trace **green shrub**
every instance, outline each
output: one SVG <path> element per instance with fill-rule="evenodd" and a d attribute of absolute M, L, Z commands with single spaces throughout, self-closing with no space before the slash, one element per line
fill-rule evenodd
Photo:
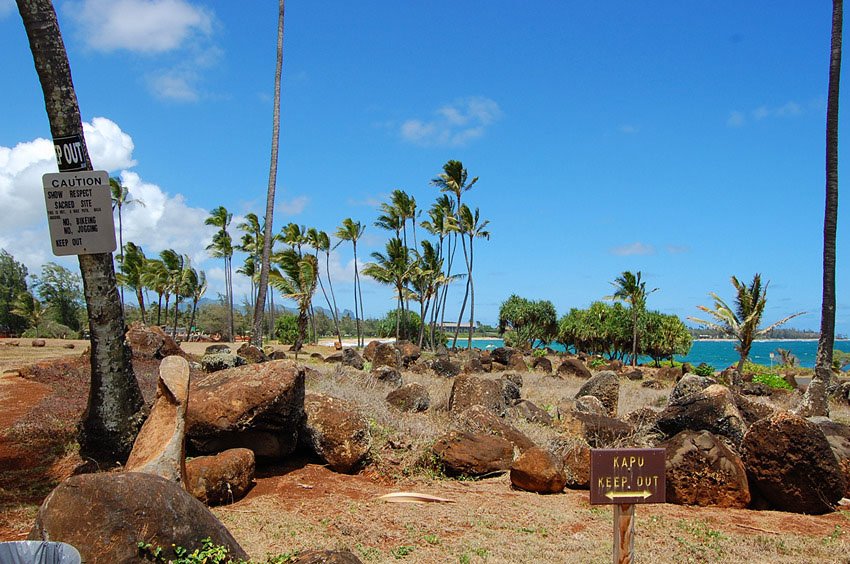
<path fill-rule="evenodd" d="M 535 358 L 541 358 L 546 356 L 546 352 L 547 352 L 545 348 L 537 348 L 533 349 L 532 354 Z"/>
<path fill-rule="evenodd" d="M 710 365 L 703 362 L 698 365 L 693 371 L 697 375 L 705 377 L 709 377 L 714 375 L 714 368 Z"/>
<path fill-rule="evenodd" d="M 784 389 L 791 390 L 794 388 L 781 376 L 774 373 L 761 373 L 753 376 L 753 382 L 764 384 L 775 389 Z"/>
<path fill-rule="evenodd" d="M 598 368 L 606 366 L 608 363 L 605 359 L 599 358 L 593 358 L 595 359 L 591 359 L 588 363 L 589 368 L 595 369 Z"/>
<path fill-rule="evenodd" d="M 298 325 L 297 316 L 289 314 L 285 314 L 278 317 L 275 322 L 275 332 L 280 344 L 286 344 L 290 345 L 295 344 L 298 334 Z"/>

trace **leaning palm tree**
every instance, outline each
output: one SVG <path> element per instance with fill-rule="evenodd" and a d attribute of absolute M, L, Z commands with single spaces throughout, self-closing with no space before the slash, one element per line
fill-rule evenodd
<path fill-rule="evenodd" d="M 247 254 L 245 262 L 245 269 L 252 272 L 248 274 L 251 286 L 250 304 L 252 309 L 254 308 L 257 285 L 259 277 L 261 260 L 263 249 L 263 229 L 256 214 L 250 212 L 245 215 L 245 220 L 237 225 L 237 229 L 242 231 L 241 243 L 238 248 Z M 246 274 L 241 269 L 237 269 L 237 273 Z M 247 265 L 250 260 L 251 266 Z"/>
<path fill-rule="evenodd" d="M 309 245 L 316 250 L 317 256 L 319 252 L 324 252 L 329 256 L 330 243 L 329 238 L 326 232 L 317 230 L 316 228 L 309 228 L 307 232 L 307 237 Z M 320 288 L 328 306 L 331 311 L 331 315 L 337 335 L 338 340 L 341 345 L 341 335 L 335 305 L 335 298 L 333 305 L 326 291 L 320 274 L 318 280 Z M 327 266 L 328 262 L 326 260 L 326 274 L 330 285 L 330 274 Z"/>
<path fill-rule="evenodd" d="M 357 346 L 360 347 L 364 344 L 362 339 L 360 321 L 363 312 L 362 293 L 360 286 L 357 258 L 357 242 L 363 235 L 365 231 L 365 227 L 359 222 L 355 222 L 350 218 L 345 218 L 335 234 L 340 241 L 334 248 L 339 245 L 344 241 L 351 241 L 353 246 L 354 262 L 354 297 L 355 319 L 357 338 Z"/>
<path fill-rule="evenodd" d="M 120 276 L 121 284 L 126 286 L 134 291 L 139 305 L 142 323 L 147 325 L 145 302 L 144 294 L 146 286 L 144 282 L 144 278 L 147 261 L 143 249 L 132 242 L 129 242 L 125 245 L 123 258 L 120 265 L 121 271 Z"/>
<path fill-rule="evenodd" d="M 293 249 L 287 249 L 278 255 L 277 262 L 280 269 L 279 274 L 275 276 L 270 276 L 270 284 L 281 292 L 285 297 L 295 300 L 298 306 L 298 334 L 295 345 L 296 357 L 303 345 L 307 332 L 308 317 L 313 295 L 316 289 L 318 274 L 318 261 L 315 255 L 309 253 L 299 254 Z"/>
<path fill-rule="evenodd" d="M 396 339 L 401 339 L 400 330 L 402 319 L 405 314 L 405 306 L 406 286 L 410 279 L 415 267 L 416 262 L 411 259 L 409 251 L 398 237 L 393 237 L 386 245 L 386 254 L 375 252 L 371 253 L 374 263 L 368 263 L 364 266 L 363 273 L 380 283 L 393 287 L 397 293 Z"/>
<path fill-rule="evenodd" d="M 631 366 L 635 367 L 637 363 L 637 353 L 639 326 L 638 321 L 642 312 L 645 311 L 646 299 L 648 295 L 658 290 L 657 288 L 647 291 L 646 286 L 646 282 L 641 280 L 642 273 L 638 270 L 635 274 L 629 271 L 625 271 L 611 283 L 615 289 L 615 293 L 606 299 L 618 300 L 629 304 L 632 326 Z"/>
<path fill-rule="evenodd" d="M 163 297 L 168 290 L 169 278 L 168 270 L 160 259 L 147 259 L 145 265 L 141 280 L 144 286 L 150 289 L 157 294 L 157 318 L 156 325 L 161 325 L 161 320 Z"/>
<path fill-rule="evenodd" d="M 826 194 L 823 236 L 823 277 L 821 323 L 814 377 L 804 396 L 798 411 L 805 416 L 828 416 L 828 404 L 826 394 L 826 387 L 831 380 L 834 348 L 836 296 L 835 292 L 836 242 L 838 195 L 838 134 L 840 73 L 842 50 L 843 0 L 833 0 L 830 65 L 829 70 L 826 129 Z"/>
<path fill-rule="evenodd" d="M 260 275 L 258 293 L 253 314 L 252 325 L 251 343 L 258 347 L 262 347 L 262 325 L 266 294 L 270 274 L 273 238 L 273 216 L 277 174 L 280 121 L 280 106 L 283 52 L 285 1 L 279 0 L 275 78 L 273 109 L 272 138 L 269 177 L 267 189 L 267 194 L 262 251 L 260 259 Z M 269 307 L 272 311 L 271 321 L 273 317 L 273 304 Z"/>
<path fill-rule="evenodd" d="M 420 305 L 420 326 L 418 340 L 418 346 L 422 347 L 425 335 L 426 319 L 433 304 L 436 310 L 436 303 L 435 299 L 440 285 L 445 279 L 442 271 L 443 263 L 432 243 L 424 239 L 421 244 L 422 252 L 418 254 L 415 266 L 410 279 L 410 285 L 415 295 L 415 299 Z M 434 345 L 433 326 L 429 325 L 430 332 L 429 339 L 432 349 Z"/>
<path fill-rule="evenodd" d="M 122 208 L 133 204 L 138 205 L 145 206 L 144 202 L 140 199 L 130 197 L 128 188 L 121 184 L 120 178 L 110 177 L 109 180 L 111 195 L 112 209 L 114 212 L 117 208 L 118 213 L 119 227 L 119 264 L 123 264 L 124 258 L 123 229 Z M 124 303 L 123 283 L 120 288 L 120 293 L 122 308 Z"/>
<path fill-rule="evenodd" d="M 226 333 L 225 337 L 228 342 L 232 342 L 234 334 L 233 307 L 232 271 L 233 242 L 230 234 L 227 230 L 232 220 L 232 215 L 223 205 L 211 210 L 209 217 L 205 219 L 205 224 L 220 228 L 213 236 L 212 242 L 206 248 L 214 258 L 222 258 L 224 262 L 225 285 Z"/>
<path fill-rule="evenodd" d="M 467 258 L 467 292 L 470 297 L 470 318 L 467 348 L 471 348 L 474 322 L 474 293 L 473 270 L 474 262 L 473 243 L 476 238 L 490 239 L 490 232 L 486 229 L 489 224 L 488 220 L 481 221 L 478 207 L 473 213 L 467 205 L 463 204 L 459 209 L 458 216 L 461 236 L 464 244 L 464 254 Z M 454 338 L 456 342 L 460 327 L 460 321 L 464 312 L 462 306 Z M 468 236 L 468 245 L 465 241 Z M 467 301 L 464 297 L 464 306 Z"/>
<path fill-rule="evenodd" d="M 196 315 L 198 303 L 205 293 L 207 289 L 207 283 L 205 271 L 198 271 L 192 267 L 187 268 L 185 280 L 186 284 L 187 296 L 192 298 L 192 303 L 190 319 L 187 328 L 187 342 L 191 339 L 192 332 L 194 328 L 194 323 Z"/>
<path fill-rule="evenodd" d="M 715 293 L 708 294 L 715 300 L 713 309 L 701 305 L 696 307 L 710 316 L 715 320 L 711 321 L 688 317 L 693 321 L 718 330 L 738 341 L 736 348 L 740 355 L 737 370 L 740 375 L 751 348 L 752 344 L 756 337 L 760 336 L 796 317 L 806 312 L 799 312 L 788 316 L 763 329 L 759 329 L 766 302 L 766 298 L 769 282 L 762 286 L 760 274 L 755 274 L 751 283 L 747 285 L 739 281 L 736 277 L 732 276 L 731 281 L 736 291 L 734 308 L 731 307 Z"/>

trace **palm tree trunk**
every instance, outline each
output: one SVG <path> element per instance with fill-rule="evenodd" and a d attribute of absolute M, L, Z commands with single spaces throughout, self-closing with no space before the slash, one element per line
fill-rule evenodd
<path fill-rule="evenodd" d="M 464 260 L 466 264 L 468 272 L 466 288 L 465 289 L 464 299 L 462 305 L 454 335 L 453 344 L 453 348 L 455 348 L 459 333 L 463 315 L 468 298 L 470 289 L 471 270 L 469 260 L 468 254 L 465 242 L 465 235 L 460 234 L 464 255 Z"/>
<path fill-rule="evenodd" d="M 124 262 L 123 241 L 123 235 L 122 212 L 121 205 L 118 206 L 119 230 L 119 251 L 120 263 L 123 269 Z M 122 308 L 122 313 L 124 306 L 124 289 L 123 284 L 120 287 L 120 300 Z"/>
<path fill-rule="evenodd" d="M 234 324 L 233 294 L 232 275 L 232 255 L 225 258 L 226 264 L 226 286 L 227 284 L 226 296 L 228 301 L 227 308 L 227 321 L 228 325 L 227 329 L 228 333 L 228 342 L 234 342 L 235 337 Z"/>
<path fill-rule="evenodd" d="M 142 323 L 146 325 L 147 324 L 146 317 L 146 313 L 143 294 L 141 288 L 136 288 L 136 295 L 139 305 Z"/>
<path fill-rule="evenodd" d="M 474 318 L 474 283 L 472 274 L 473 268 L 473 236 L 470 234 L 469 259 L 469 274 L 470 300 L 470 323 L 467 349 L 471 350 L 472 346 L 472 342 Z"/>
<path fill-rule="evenodd" d="M 355 281 L 355 314 L 357 338 L 357 346 L 362 348 L 363 344 L 361 333 L 360 318 L 363 310 L 362 305 L 362 292 L 360 288 L 360 284 L 357 259 L 356 246 L 356 241 L 353 245 L 354 251 Z M 360 313 L 358 313 L 358 293 L 359 297 Z"/>
<path fill-rule="evenodd" d="M 637 311 L 632 312 L 633 330 L 632 340 L 631 361 L 631 366 L 636 368 L 637 350 L 637 340 L 638 330 L 637 326 L 638 318 Z M 635 309 L 634 304 L 631 309 Z"/>
<path fill-rule="evenodd" d="M 339 323 L 337 307 L 335 296 L 332 285 L 332 280 L 330 275 L 329 266 L 329 251 L 326 251 L 326 275 L 328 279 L 329 284 L 329 288 L 333 304 L 332 307 L 332 314 L 338 341 L 341 345 L 342 341 Z"/>
<path fill-rule="evenodd" d="M 142 395 L 132 368 L 130 350 L 125 341 L 123 310 L 117 289 L 112 253 L 99 253 L 78 256 L 88 316 L 91 339 L 91 377 L 87 407 L 82 419 L 79 438 L 83 456 L 112 464 L 117 460 L 124 460 L 129 453 L 144 416 Z M 57 138 L 74 136 L 80 138 L 86 171 L 91 169 L 69 63 L 54 8 L 50 0 L 16 0 L 29 41 L 35 65 L 42 88 L 52 136 Z"/>

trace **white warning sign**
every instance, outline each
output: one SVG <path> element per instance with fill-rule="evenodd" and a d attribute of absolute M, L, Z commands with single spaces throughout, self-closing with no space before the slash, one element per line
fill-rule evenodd
<path fill-rule="evenodd" d="M 73 172 L 48 173 L 43 176 L 43 185 L 53 254 L 59 256 L 113 252 L 116 248 L 115 229 L 111 206 L 111 196 L 108 173 L 104 171 L 81 171 Z"/>

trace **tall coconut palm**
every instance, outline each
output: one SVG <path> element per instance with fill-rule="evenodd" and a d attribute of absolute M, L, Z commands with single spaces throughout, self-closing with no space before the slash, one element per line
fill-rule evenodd
<path fill-rule="evenodd" d="M 436 326 L 438 318 L 443 324 L 448 285 L 453 279 L 451 272 L 453 256 L 451 252 L 446 252 L 444 243 L 455 232 L 456 220 L 454 216 L 454 203 L 447 194 L 441 194 L 436 200 L 428 212 L 429 220 L 422 221 L 421 226 L 433 235 L 438 236 L 437 259 L 446 265 L 446 274 L 441 277 L 435 290 L 436 301 L 432 310 L 431 319 L 431 336 L 436 335 Z"/>
<path fill-rule="evenodd" d="M 310 228 L 307 232 L 307 237 L 309 245 L 316 250 L 317 257 L 319 252 L 324 252 L 329 256 L 330 243 L 329 238 L 326 232 L 317 230 L 316 228 Z M 341 343 L 341 336 L 335 304 L 335 298 L 333 305 L 325 289 L 320 273 L 318 277 L 319 286 L 331 312 L 332 317 L 339 342 Z M 326 263 L 326 274 L 330 285 L 330 275 L 327 264 L 329 263 L 329 259 Z"/>
<path fill-rule="evenodd" d="M 420 329 L 418 339 L 418 345 L 422 347 L 425 335 L 426 319 L 432 305 L 436 309 L 436 298 L 439 286 L 445 278 L 442 271 L 443 263 L 432 243 L 425 239 L 421 243 L 422 252 L 418 254 L 416 263 L 410 281 L 411 286 L 415 293 L 415 298 L 420 304 Z M 429 324 L 430 332 L 430 343 L 433 349 L 433 326 Z"/>
<path fill-rule="evenodd" d="M 144 400 L 132 367 L 130 349 L 126 346 L 123 310 L 117 290 L 113 256 L 109 253 L 79 254 L 78 260 L 83 281 L 91 338 L 90 355 L 91 375 L 87 407 L 79 427 L 80 452 L 83 456 L 110 463 L 128 456 L 143 419 Z M 68 59 L 55 11 L 51 0 L 18 0 L 17 4 L 29 42 L 37 74 L 41 85 L 52 137 L 56 139 L 77 139 L 80 145 L 83 169 L 92 171 Z"/>
<path fill-rule="evenodd" d="M 181 289 L 183 273 L 186 261 L 185 257 L 181 255 L 172 249 L 165 249 L 158 254 L 162 263 L 167 273 L 167 280 L 165 294 L 165 302 L 166 324 L 167 324 L 170 297 L 173 295 L 175 299 L 174 324 L 172 335 L 176 336 L 177 315 L 181 296 Z"/>
<path fill-rule="evenodd" d="M 252 309 L 254 308 L 257 289 L 257 284 L 259 277 L 263 245 L 263 229 L 256 214 L 250 212 L 245 215 L 245 221 L 237 224 L 237 228 L 243 232 L 239 249 L 247 254 L 244 270 L 248 270 L 252 274 L 247 274 L 241 269 L 237 269 L 237 273 L 249 276 L 251 287 L 250 305 Z M 250 267 L 248 264 L 250 260 Z"/>
<path fill-rule="evenodd" d="M 189 295 L 192 299 L 192 305 L 190 318 L 187 330 L 187 340 L 190 340 L 194 326 L 198 303 L 205 293 L 207 289 L 207 283 L 205 271 L 197 271 L 194 267 L 187 268 L 186 281 L 186 287 Z"/>
<path fill-rule="evenodd" d="M 646 301 L 648 295 L 658 290 L 657 288 L 647 291 L 646 286 L 646 282 L 641 280 L 642 274 L 640 270 L 635 273 L 629 271 L 625 271 L 611 283 L 615 289 L 615 293 L 607 299 L 619 300 L 629 304 L 632 326 L 631 366 L 635 367 L 637 362 L 637 351 L 639 328 L 639 319 L 642 312 L 645 311 Z"/>
<path fill-rule="evenodd" d="M 362 291 L 360 285 L 357 257 L 357 241 L 362 237 L 365 232 L 365 228 L 359 221 L 355 222 L 350 218 L 346 218 L 337 230 L 335 235 L 340 240 L 337 246 L 344 241 L 349 241 L 353 244 L 354 264 L 354 290 L 355 320 L 357 336 L 357 346 L 360 347 L 364 345 L 361 331 L 360 320 L 363 316 Z M 358 313 L 358 303 L 360 308 Z"/>
<path fill-rule="evenodd" d="M 232 215 L 223 205 L 211 210 L 209 217 L 205 219 L 205 224 L 213 226 L 219 229 L 214 235 L 211 243 L 206 248 L 214 258 L 222 258 L 224 262 L 225 286 L 226 332 L 225 339 L 229 342 L 233 342 L 234 332 L 233 307 L 232 274 L 232 267 L 233 245 L 231 235 L 227 230 L 232 220 Z"/>
<path fill-rule="evenodd" d="M 371 253 L 374 262 L 364 265 L 363 273 L 380 283 L 391 286 L 395 289 L 397 296 L 396 332 L 396 340 L 400 339 L 400 325 L 405 314 L 404 308 L 406 291 L 405 286 L 409 281 L 416 263 L 411 259 L 409 251 L 398 237 L 393 237 L 386 245 L 386 254 L 375 252 Z"/>
<path fill-rule="evenodd" d="M 799 312 L 788 316 L 763 329 L 759 329 L 766 302 L 767 291 L 769 282 L 762 286 L 760 274 L 755 274 L 751 283 L 747 285 L 739 281 L 735 276 L 730 277 L 736 292 L 734 308 L 731 307 L 715 293 L 708 294 L 715 300 L 713 309 L 701 305 L 696 307 L 711 316 L 713 321 L 689 317 L 693 321 L 716 329 L 734 338 L 739 342 L 736 348 L 740 355 L 737 370 L 740 375 L 751 348 L 752 344 L 756 337 L 760 336 L 796 317 L 806 312 Z"/>
<path fill-rule="evenodd" d="M 119 264 L 123 264 L 124 256 L 123 229 L 122 208 L 133 204 L 137 205 L 146 206 L 142 200 L 130 197 L 128 188 L 121 184 L 121 180 L 115 177 L 110 177 L 109 180 L 113 213 L 117 209 L 118 213 L 119 227 Z M 120 288 L 120 293 L 122 308 L 124 303 L 123 283 Z"/>
<path fill-rule="evenodd" d="M 402 238 L 402 232 L 405 223 L 397 207 L 390 203 L 385 202 L 381 204 L 379 209 L 381 213 L 374 223 L 375 226 L 385 230 L 394 232 L 396 238 Z"/>
<path fill-rule="evenodd" d="M 124 254 L 120 264 L 121 270 L 120 277 L 122 285 L 125 285 L 134 291 L 139 305 L 140 312 L 142 323 L 147 324 L 144 293 L 146 286 L 144 282 L 144 277 L 147 261 L 143 249 L 132 242 L 128 242 L 124 248 Z"/>
<path fill-rule="evenodd" d="M 470 311 L 468 341 L 467 347 L 471 348 L 474 320 L 474 288 L 473 273 L 474 261 L 473 244 L 475 239 L 480 238 L 489 239 L 491 233 L 486 229 L 490 222 L 486 220 L 481 221 L 478 207 L 473 213 L 467 205 L 463 204 L 460 208 L 458 213 L 459 225 L 461 237 L 468 238 L 468 244 L 464 238 L 464 253 L 467 258 L 467 291 L 470 298 Z M 463 311 L 462 306 L 454 338 L 456 343 Z M 464 297 L 464 306 L 467 301 Z"/>
<path fill-rule="evenodd" d="M 827 102 L 826 137 L 826 193 L 823 234 L 823 276 L 821 323 L 814 377 L 805 394 L 799 410 L 801 414 L 808 415 L 828 416 L 828 406 L 826 388 L 831 379 L 835 331 L 835 311 L 836 305 L 835 282 L 836 256 L 836 239 L 838 196 L 838 145 L 839 93 L 842 50 L 843 0 L 833 0 L 830 59 Z"/>
<path fill-rule="evenodd" d="M 307 330 L 308 314 L 317 283 L 318 273 L 318 261 L 315 255 L 309 253 L 299 254 L 293 249 L 287 249 L 278 255 L 277 261 L 280 268 L 279 275 L 270 277 L 270 284 L 279 290 L 286 297 L 296 301 L 298 308 L 298 335 L 295 345 L 296 356 L 303 345 Z"/>
<path fill-rule="evenodd" d="M 168 292 L 169 274 L 165 265 L 160 259 L 147 259 L 145 265 L 141 280 L 145 287 L 150 288 L 153 292 L 157 294 L 157 318 L 156 325 L 160 326 L 161 320 L 163 296 Z"/>
<path fill-rule="evenodd" d="M 259 287 L 253 315 L 251 343 L 258 347 L 262 347 L 262 325 L 266 294 L 270 276 L 273 235 L 273 216 L 277 174 L 280 122 L 280 109 L 283 51 L 285 0 L 279 0 L 275 78 L 273 109 L 272 140 L 265 218 L 264 238 L 261 260 Z"/>

